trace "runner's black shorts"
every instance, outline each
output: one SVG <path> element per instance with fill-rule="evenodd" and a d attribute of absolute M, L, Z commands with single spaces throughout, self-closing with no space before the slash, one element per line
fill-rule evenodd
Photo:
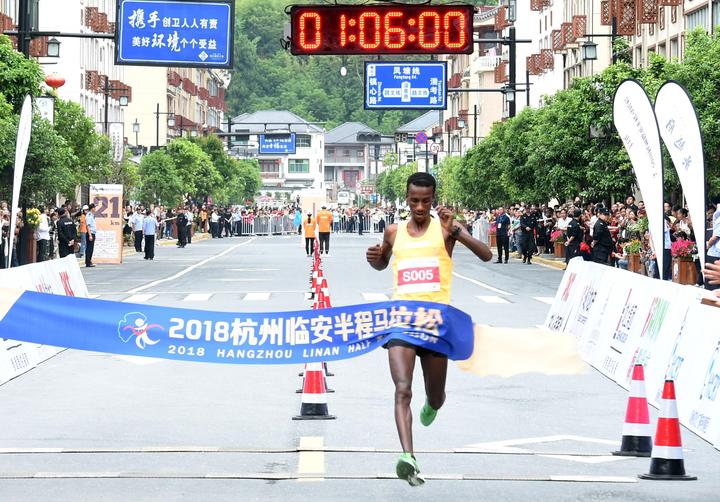
<path fill-rule="evenodd" d="M 388 349 L 391 347 L 399 346 L 414 349 L 416 352 L 417 356 L 421 357 L 429 356 L 436 357 L 447 358 L 447 355 L 422 347 L 414 345 L 412 343 L 399 339 L 392 339 L 384 344 L 382 348 Z"/>

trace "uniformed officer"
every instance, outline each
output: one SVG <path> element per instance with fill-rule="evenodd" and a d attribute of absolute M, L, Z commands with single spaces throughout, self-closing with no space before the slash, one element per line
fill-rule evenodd
<path fill-rule="evenodd" d="M 60 258 L 64 258 L 73 252 L 75 241 L 77 237 L 77 232 L 76 227 L 72 219 L 63 207 L 58 209 L 58 214 L 60 218 L 57 223 L 59 246 L 58 244 Z"/>
<path fill-rule="evenodd" d="M 614 245 L 607 223 L 610 213 L 608 208 L 603 207 L 598 210 L 598 219 L 594 226 L 593 231 L 592 254 L 592 260 L 597 263 L 608 264 L 609 257 Z"/>
<path fill-rule="evenodd" d="M 530 212 L 530 206 L 524 206 L 524 213 L 520 218 L 520 223 L 521 235 L 520 246 L 523 257 L 523 263 L 531 264 L 531 261 L 534 250 L 534 230 L 536 226 L 536 216 Z"/>
<path fill-rule="evenodd" d="M 566 263 L 568 263 L 571 259 L 580 255 L 580 245 L 584 236 L 584 230 L 580 220 L 583 211 L 577 207 L 573 212 L 571 221 L 569 222 L 566 233 L 566 240 L 565 244 L 566 248 Z"/>

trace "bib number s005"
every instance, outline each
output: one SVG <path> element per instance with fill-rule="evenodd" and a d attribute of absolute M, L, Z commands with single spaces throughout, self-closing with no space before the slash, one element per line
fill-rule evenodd
<path fill-rule="evenodd" d="M 398 293 L 414 293 L 435 292 L 440 291 L 440 279 L 439 258 L 404 259 L 398 263 L 397 276 L 397 287 Z"/>

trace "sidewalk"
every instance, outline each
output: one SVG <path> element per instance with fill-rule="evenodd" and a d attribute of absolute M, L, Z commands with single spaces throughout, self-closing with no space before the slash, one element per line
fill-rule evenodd
<path fill-rule="evenodd" d="M 557 258 L 552 255 L 548 254 L 538 255 L 532 257 L 533 262 L 541 265 L 561 270 L 565 270 L 565 258 Z M 509 254 L 511 258 L 520 260 L 522 257 L 519 253 L 515 252 Z M 497 249 L 492 249 L 494 259 L 496 259 L 497 253 Z"/>

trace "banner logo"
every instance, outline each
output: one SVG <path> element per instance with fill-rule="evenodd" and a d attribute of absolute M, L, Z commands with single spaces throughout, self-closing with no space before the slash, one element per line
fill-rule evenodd
<path fill-rule="evenodd" d="M 118 335 L 125 344 L 135 336 L 135 342 L 138 348 L 144 350 L 147 345 L 154 345 L 161 340 L 154 340 L 149 337 L 149 330 L 156 328 L 164 331 L 164 327 L 158 324 L 148 324 L 146 316 L 139 312 L 133 312 L 127 314 L 118 324 Z"/>

